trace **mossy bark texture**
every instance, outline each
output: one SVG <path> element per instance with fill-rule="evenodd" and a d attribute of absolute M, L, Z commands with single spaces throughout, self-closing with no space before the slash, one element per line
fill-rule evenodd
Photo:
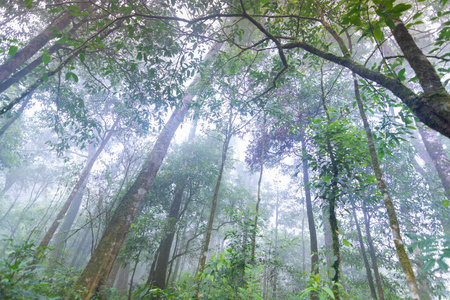
<path fill-rule="evenodd" d="M 368 141 L 368 145 L 372 164 L 379 189 L 383 199 L 387 212 L 389 220 L 389 224 L 392 231 L 392 235 L 399 260 L 407 281 L 408 286 L 410 293 L 411 300 L 421 300 L 421 298 L 414 273 L 410 260 L 406 251 L 406 248 L 401 236 L 400 227 L 394 205 L 384 180 L 383 181 L 381 168 L 379 163 L 376 149 L 369 123 L 368 122 L 360 95 L 356 76 L 354 73 L 354 82 L 355 96 L 361 117 L 362 118 Z"/>

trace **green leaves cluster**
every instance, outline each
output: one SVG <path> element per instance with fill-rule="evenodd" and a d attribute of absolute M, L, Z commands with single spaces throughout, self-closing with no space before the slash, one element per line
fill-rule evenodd
<path fill-rule="evenodd" d="M 323 198 L 328 199 L 331 192 L 330 183 L 336 175 L 341 196 L 342 195 L 359 189 L 365 185 L 373 183 L 373 177 L 362 171 L 368 164 L 368 159 L 367 144 L 364 132 L 356 129 L 348 119 L 337 119 L 329 123 L 323 118 L 311 119 L 309 137 L 314 146 L 314 152 L 309 155 L 309 158 L 312 169 L 317 172 L 314 184 L 319 190 Z M 335 166 L 332 165 L 330 154 L 335 158 Z M 330 141 L 331 149 L 327 148 Z M 337 174 L 334 174 L 335 170 L 337 167 Z"/>

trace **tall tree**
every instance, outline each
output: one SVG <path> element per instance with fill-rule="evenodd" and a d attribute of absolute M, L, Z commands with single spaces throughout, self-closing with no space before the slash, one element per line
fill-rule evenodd
<path fill-rule="evenodd" d="M 87 161 L 85 166 L 77 182 L 73 188 L 70 194 L 62 207 L 59 211 L 54 221 L 44 236 L 39 245 L 39 247 L 44 248 L 48 246 L 54 234 L 58 228 L 62 220 L 66 214 L 73 201 L 79 192 L 83 184 L 86 180 L 91 171 L 94 164 L 113 134 L 114 130 L 120 120 L 117 118 L 115 122 L 102 141 L 94 154 L 91 159 Z"/>
<path fill-rule="evenodd" d="M 212 199 L 210 212 L 207 224 L 204 241 L 203 242 L 198 267 L 199 273 L 203 272 L 206 261 L 206 256 L 209 248 L 215 215 L 218 199 L 220 187 L 222 182 L 222 178 L 225 167 L 229 144 L 232 137 L 234 133 L 233 126 L 233 107 L 230 103 L 229 115 L 222 148 L 221 161 L 218 176 L 215 187 L 214 192 Z"/>
<path fill-rule="evenodd" d="M 61 31 L 71 23 L 74 18 L 91 4 L 89 1 L 82 1 L 74 8 L 65 10 L 50 24 L 40 33 L 32 39 L 30 41 L 27 46 L 16 52 L 13 56 L 0 66 L 0 84 L 11 75 L 14 71 L 35 54 L 44 46 L 46 45 L 54 34 Z M 77 13 L 73 13 L 76 9 Z"/>
<path fill-rule="evenodd" d="M 161 131 L 148 157 L 136 179 L 120 201 L 108 225 L 105 230 L 99 243 L 83 272 L 80 276 L 76 285 L 83 286 L 86 290 L 82 299 L 90 299 L 106 281 L 128 232 L 131 224 L 162 163 L 173 136 L 184 117 L 194 96 L 194 88 L 200 80 L 200 76 L 198 73 L 188 88 L 181 105 L 175 110 Z M 205 62 L 220 50 L 222 43 L 216 43 L 205 57 Z"/>

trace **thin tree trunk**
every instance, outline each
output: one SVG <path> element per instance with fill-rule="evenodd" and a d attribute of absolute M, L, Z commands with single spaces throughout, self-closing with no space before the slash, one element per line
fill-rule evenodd
<path fill-rule="evenodd" d="M 372 269 L 374 270 L 374 274 L 377 286 L 377 289 L 379 300 L 384 300 L 384 293 L 382 285 L 381 277 L 379 273 L 377 261 L 377 259 L 373 242 L 370 231 L 370 220 L 367 211 L 365 203 L 363 201 L 362 211 L 363 209 L 364 220 L 367 240 L 369 247 L 369 253 L 371 257 L 372 265 Z"/>
<path fill-rule="evenodd" d="M 376 296 L 375 288 L 371 271 L 367 257 L 365 248 L 361 231 L 360 227 L 356 213 L 356 209 L 354 203 L 352 205 L 352 211 L 358 235 L 358 238 L 360 246 L 361 254 L 363 259 L 367 277 L 368 282 L 370 290 L 371 296 L 373 299 L 377 299 L 377 294 Z"/>
<path fill-rule="evenodd" d="M 278 272 L 276 263 L 275 263 L 278 257 L 278 232 L 279 204 L 279 198 L 278 183 L 277 186 L 276 202 L 275 221 L 275 235 L 274 256 L 274 265 L 272 273 L 273 279 L 272 299 L 277 299 L 277 290 Z"/>
<path fill-rule="evenodd" d="M 183 119 L 194 96 L 192 90 L 200 79 L 200 75 L 196 75 L 183 99 L 181 107 L 176 109 L 160 133 L 155 143 L 153 148 L 136 179 L 132 185 L 121 200 L 104 232 L 99 244 L 77 282 L 74 286 L 81 286 L 86 289 L 86 293 L 81 296 L 83 300 L 90 299 L 104 283 L 110 272 L 132 222 L 159 169 L 166 154 L 172 138 Z M 216 53 L 220 50 L 222 43 L 217 43 L 210 51 L 205 59 L 207 61 L 210 56 Z"/>
<path fill-rule="evenodd" d="M 18 228 L 20 224 L 24 219 L 25 215 L 28 211 L 39 198 L 48 185 L 49 184 L 46 184 L 40 187 L 37 191 L 35 195 L 33 197 L 33 193 L 35 189 L 36 185 L 36 183 L 35 183 L 31 192 L 30 198 L 29 202 L 21 212 L 15 225 L 9 237 L 9 239 L 13 239 Z M 0 252 L 3 256 L 7 248 L 8 244 L 6 244 Z"/>
<path fill-rule="evenodd" d="M 11 118 L 1 127 L 0 132 L 0 137 L 3 136 L 3 135 L 10 126 L 20 117 L 23 112 L 25 108 L 28 104 L 31 98 L 31 96 L 29 96 L 22 104 L 22 105 L 12 118 Z"/>
<path fill-rule="evenodd" d="M 26 76 L 43 62 L 43 55 L 38 57 L 25 67 L 11 76 L 10 78 L 0 83 L 0 94 L 2 93 L 14 84 L 19 82 L 19 80 Z M 67 34 L 70 37 L 78 30 L 81 25 L 87 22 L 87 18 L 77 23 L 73 25 L 73 26 Z M 60 44 L 56 44 L 51 47 L 47 50 L 46 55 L 50 55 L 54 53 L 66 45 Z"/>
<path fill-rule="evenodd" d="M 340 300 L 339 287 L 336 283 L 339 283 L 340 275 L 340 266 L 341 260 L 340 256 L 339 231 L 335 208 L 337 204 L 339 191 L 338 182 L 339 171 L 337 165 L 336 159 L 332 147 L 329 135 L 326 135 L 326 140 L 327 152 L 330 158 L 332 171 L 331 186 L 331 197 L 329 196 L 326 200 L 328 204 L 329 222 L 332 240 L 333 260 L 332 267 L 335 273 L 332 275 L 333 287 L 332 285 L 333 294 L 336 300 Z M 327 119 L 328 124 L 331 124 L 331 118 L 326 103 L 323 79 L 323 72 L 321 67 L 321 83 L 322 103 Z"/>
<path fill-rule="evenodd" d="M 329 214 L 327 207 L 323 211 L 323 228 L 324 236 L 325 252 L 325 256 L 327 268 L 327 274 L 329 278 L 330 282 L 331 280 L 331 271 L 330 271 L 332 267 L 331 261 L 332 253 L 332 242 L 331 231 L 328 218 L 327 217 Z"/>
<path fill-rule="evenodd" d="M 302 266 L 303 272 L 307 273 L 306 272 L 306 251 L 304 234 L 305 228 L 305 209 L 303 204 L 302 215 L 302 222 L 301 231 L 302 249 Z"/>
<path fill-rule="evenodd" d="M 175 239 L 175 245 L 172 254 L 172 259 L 170 260 L 170 264 L 166 280 L 166 287 L 171 281 L 171 280 L 174 262 L 174 257 L 175 259 L 177 252 L 178 254 L 179 247 L 178 242 L 179 244 L 179 231 L 177 231 Z"/>
<path fill-rule="evenodd" d="M 6 213 L 4 214 L 0 220 L 0 224 L 4 221 L 16 204 L 19 198 L 21 193 L 24 188 L 23 185 L 17 194 L 13 202 L 10 206 Z"/>
<path fill-rule="evenodd" d="M 74 198 L 72 203 L 69 209 L 62 225 L 59 233 L 55 235 L 54 244 L 57 248 L 52 254 L 54 261 L 58 261 L 61 257 L 64 251 L 65 245 L 74 221 L 76 217 L 83 198 L 84 193 L 83 193 L 87 183 L 87 177 L 81 186 L 79 191 Z"/>
<path fill-rule="evenodd" d="M 160 252 L 161 244 L 156 250 L 153 256 L 152 265 L 151 263 L 150 269 L 149 276 L 146 283 L 147 286 L 153 287 L 154 275 L 156 267 L 156 265 Z"/>
<path fill-rule="evenodd" d="M 255 259 L 256 240 L 256 236 L 258 227 L 259 207 L 261 200 L 261 185 L 263 173 L 264 159 L 265 146 L 266 132 L 266 116 L 264 115 L 263 129 L 262 136 L 262 143 L 260 159 L 260 171 L 257 190 L 257 200 L 255 208 L 255 216 L 251 244 L 251 259 L 253 263 Z"/>
<path fill-rule="evenodd" d="M 60 210 L 54 221 L 50 227 L 38 247 L 48 247 L 51 240 L 59 225 L 66 214 L 75 197 L 79 192 L 84 183 L 89 175 L 94 164 L 108 142 L 112 135 L 116 126 L 117 126 L 119 119 L 117 119 L 106 136 L 103 140 L 99 146 L 97 150 L 90 160 L 88 160 L 76 184 L 72 190 L 71 193 Z M 74 217 L 72 221 L 73 224 Z M 77 209 L 78 211 L 79 205 Z"/>
<path fill-rule="evenodd" d="M 89 176 L 89 173 L 84 181 L 80 189 L 74 198 L 70 206 L 66 217 L 65 217 L 58 234 L 55 237 L 54 245 L 58 248 L 54 251 L 52 260 L 58 261 L 60 258 L 64 250 L 66 241 L 73 224 L 75 220 L 82 202 L 84 191 L 86 187 Z M 89 152 L 87 160 L 90 161 L 95 153 L 95 149 L 92 144 L 89 147 Z"/>
<path fill-rule="evenodd" d="M 133 282 L 134 278 L 138 263 L 139 263 L 139 259 L 142 249 L 141 247 L 141 250 L 139 250 L 136 260 L 132 273 L 130 280 L 129 287 L 128 300 L 131 300 L 132 298 Z"/>
<path fill-rule="evenodd" d="M 311 192 L 309 179 L 309 175 L 308 168 L 309 170 L 309 165 L 306 154 L 307 154 L 307 150 L 305 136 L 303 131 L 300 136 L 301 145 L 302 149 L 302 163 L 303 179 L 303 183 L 305 194 L 306 209 L 307 213 L 308 221 L 308 225 L 310 236 L 311 265 L 311 275 L 319 274 L 319 261 L 317 236 L 316 232 L 314 216 L 312 205 L 311 196 Z M 314 293 L 310 300 L 315 300 L 319 298 Z"/>
<path fill-rule="evenodd" d="M 0 110 L 0 116 L 12 109 L 15 105 L 19 103 L 25 98 L 32 95 L 37 88 L 41 86 L 47 79 L 57 74 L 69 63 L 83 51 L 86 47 L 81 47 L 76 50 L 68 57 L 55 68 L 54 70 L 47 73 L 39 78 L 17 97 L 4 106 Z M 106 37 L 111 33 L 121 26 L 121 23 L 118 23 L 117 26 L 106 32 L 100 36 L 100 39 L 104 39 Z"/>
<path fill-rule="evenodd" d="M 212 200 L 212 204 L 210 214 L 207 225 L 205 237 L 202 248 L 198 268 L 199 273 L 203 272 L 204 267 L 206 262 L 206 256 L 209 249 L 209 245 L 211 237 L 213 222 L 214 222 L 216 206 L 217 206 L 218 196 L 219 191 L 226 160 L 229 143 L 232 136 L 232 116 L 233 118 L 232 106 L 230 109 L 229 119 L 227 127 L 227 131 L 225 135 L 225 140 L 223 146 L 221 163 L 219 173 L 214 192 Z M 199 284 L 199 277 L 197 281 Z"/>
<path fill-rule="evenodd" d="M 56 32 L 61 31 L 71 23 L 74 18 L 76 18 L 76 14 L 71 14 L 71 10 L 65 10 L 60 17 L 55 20 L 46 28 L 39 34 L 30 41 L 27 46 L 20 50 L 16 53 L 2 65 L 0 67 L 0 83 L 10 76 L 14 71 L 35 54 L 49 41 L 52 35 Z M 79 11 L 83 11 L 91 4 L 88 2 L 82 2 L 78 4 Z"/>
<path fill-rule="evenodd" d="M 90 233 L 88 228 L 85 228 L 83 231 L 82 235 L 83 235 L 82 239 L 79 243 L 79 245 L 76 249 L 74 253 L 74 256 L 71 261 L 69 265 L 69 267 L 74 268 L 77 266 L 77 261 L 83 251 L 83 249 L 91 243 L 85 241 L 88 240 L 88 239 L 90 235 L 89 233 Z"/>
<path fill-rule="evenodd" d="M 9 172 L 5 174 L 5 182 L 3 188 L 0 192 L 0 198 L 4 196 L 6 192 L 10 189 L 15 182 L 16 182 L 13 175 Z"/>
<path fill-rule="evenodd" d="M 419 131 L 427 151 L 432 160 L 444 188 L 446 197 L 450 200 L 450 160 L 447 154 L 443 148 L 442 144 L 438 138 L 437 133 L 433 130 L 425 128 L 418 124 Z"/>
<path fill-rule="evenodd" d="M 368 145 L 372 164 L 379 189 L 382 195 L 383 199 L 388 215 L 390 228 L 391 228 L 395 246 L 399 260 L 407 281 L 410 292 L 411 300 L 421 300 L 420 292 L 417 286 L 416 280 L 410 260 L 406 251 L 404 242 L 401 236 L 400 227 L 394 205 L 386 185 L 382 177 L 382 171 L 378 160 L 377 153 L 371 130 L 364 110 L 359 91 L 356 75 L 353 73 L 355 96 L 361 117 L 362 118 L 368 141 Z"/>

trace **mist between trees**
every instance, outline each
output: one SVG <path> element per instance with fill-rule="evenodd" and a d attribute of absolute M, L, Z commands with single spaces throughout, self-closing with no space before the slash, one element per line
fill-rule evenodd
<path fill-rule="evenodd" d="M 449 63 L 450 15 L 447 0 L 431 1 L 354 0 L 340 1 L 305 0 L 171 1 L 134 0 L 76 1 L 0 1 L 0 299 L 364 299 L 448 299 L 450 295 L 450 96 L 447 90 Z"/>

